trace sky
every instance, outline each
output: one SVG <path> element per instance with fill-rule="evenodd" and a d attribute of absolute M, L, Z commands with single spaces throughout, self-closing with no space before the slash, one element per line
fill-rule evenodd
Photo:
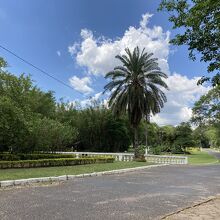
<path fill-rule="evenodd" d="M 149 52 L 153 52 L 158 61 L 161 68 L 169 76 L 166 82 L 170 88 L 166 93 L 168 100 L 160 114 L 153 116 L 151 120 L 161 125 L 176 125 L 183 121 L 188 121 L 191 116 L 193 103 L 210 89 L 204 85 L 197 86 L 198 79 L 206 73 L 207 64 L 189 60 L 187 46 L 171 46 L 168 41 L 179 32 L 172 29 L 172 25 L 168 20 L 168 13 L 156 11 L 161 0 L 62 0 L 44 0 L 32 1 L 26 0 L 12 1 L 0 0 L 0 25 L 1 29 L 0 44 L 10 50 L 71 86 L 71 89 L 51 79 L 0 48 L 0 56 L 6 59 L 9 65 L 8 71 L 16 75 L 23 73 L 30 74 L 38 87 L 45 91 L 52 90 L 58 100 L 62 98 L 73 103 L 78 102 L 85 106 L 89 103 L 91 98 L 107 101 L 108 95 L 102 95 L 103 87 L 107 83 L 103 76 L 115 66 L 121 64 L 114 58 L 118 54 L 123 54 L 126 47 L 132 49 L 137 46 L 144 48 Z"/>

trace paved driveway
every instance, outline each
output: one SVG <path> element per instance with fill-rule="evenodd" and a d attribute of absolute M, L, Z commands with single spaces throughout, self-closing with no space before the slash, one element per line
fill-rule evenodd
<path fill-rule="evenodd" d="M 29 220 L 71 219 L 76 220 L 98 219 L 102 220 L 147 219 L 156 219 L 165 214 L 177 210 L 177 209 L 191 204 L 195 201 L 220 193 L 220 165 L 208 166 L 170 166 L 154 168 L 131 173 L 96 177 L 90 177 L 82 179 L 71 180 L 55 186 L 27 187 L 0 191 L 0 220 L 8 219 L 12 220 L 16 219 Z"/>
<path fill-rule="evenodd" d="M 202 149 L 211 155 L 215 156 L 216 158 L 220 160 L 220 152 L 214 151 L 216 150 L 208 149 Z"/>

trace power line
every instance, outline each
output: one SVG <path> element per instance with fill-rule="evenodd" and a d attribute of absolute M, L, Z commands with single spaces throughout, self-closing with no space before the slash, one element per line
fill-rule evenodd
<path fill-rule="evenodd" d="M 51 74 L 50 74 L 42 69 L 33 64 L 25 59 L 24 59 L 10 50 L 1 45 L 0 44 L 0 48 L 1 48 L 11 54 L 25 63 L 36 69 L 47 76 L 51 78 L 59 83 L 60 83 L 65 86 L 75 91 L 77 91 L 73 89 L 73 88 L 61 80 L 55 77 Z M 79 92 L 80 94 L 84 94 L 78 91 L 76 92 Z"/>

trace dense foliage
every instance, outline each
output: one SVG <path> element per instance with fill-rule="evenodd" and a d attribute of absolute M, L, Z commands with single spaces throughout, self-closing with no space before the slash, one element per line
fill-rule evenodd
<path fill-rule="evenodd" d="M 61 102 L 57 103 L 52 92 L 45 92 L 36 87 L 30 77 L 22 74 L 18 77 L 1 69 L 0 74 L 0 151 L 20 152 L 49 151 L 68 150 L 72 149 L 77 150 L 104 151 L 125 151 L 130 144 L 129 129 L 126 117 L 114 118 L 111 110 L 97 103 L 87 108 L 83 109 L 79 107 L 74 107 L 68 103 Z M 1 67 L 6 67 L 6 63 L 2 58 L 1 63 Z"/>
<path fill-rule="evenodd" d="M 219 71 L 220 65 L 220 17 L 219 13 L 220 9 L 220 1 L 216 0 L 191 0 L 193 1 L 185 0 L 162 0 L 160 5 L 159 10 L 164 10 L 168 12 L 170 16 L 169 19 L 173 24 L 173 29 L 179 29 L 180 33 L 175 36 L 170 42 L 176 45 L 187 45 L 189 50 L 189 54 L 190 58 L 194 60 L 196 57 L 196 55 L 199 51 L 200 56 L 200 60 L 209 63 L 208 68 L 208 72 L 216 72 L 216 74 L 212 80 L 213 85 L 220 84 L 220 75 Z M 209 77 L 204 77 L 200 82 L 209 79 Z"/>
<path fill-rule="evenodd" d="M 192 122 L 196 124 L 201 124 L 201 123 L 205 124 L 214 123 L 220 122 L 220 86 L 216 86 L 216 87 L 212 89 L 206 94 L 202 96 L 201 97 L 195 104 L 193 108 L 193 115 Z"/>
<path fill-rule="evenodd" d="M 19 157 L 24 159 L 24 155 L 30 155 L 30 153 L 42 151 L 46 152 L 63 150 L 64 151 L 74 150 L 81 151 L 114 152 L 134 151 L 133 146 L 134 129 L 130 124 L 130 118 L 125 114 L 121 114 L 120 117 L 116 117 L 112 111 L 100 102 L 95 102 L 86 108 L 71 105 L 62 101 L 57 102 L 52 92 L 45 92 L 36 87 L 30 77 L 23 74 L 16 76 L 1 69 L 0 77 L 0 152 L 6 151 L 16 153 L 15 159 Z M 143 150 L 146 142 L 146 129 L 147 127 L 148 145 L 152 153 L 170 152 L 175 153 L 182 153 L 187 147 L 200 146 L 207 147 L 211 145 L 215 146 L 219 146 L 220 140 L 219 126 L 215 124 L 208 127 L 200 126 L 193 131 L 188 123 L 183 123 L 176 127 L 167 125 L 160 127 L 154 123 L 147 122 L 143 116 L 137 128 L 138 140 L 137 144 L 142 146 L 141 151 Z M 14 157 L 14 154 L 10 154 L 10 157 Z M 4 157 L 8 155 L 4 154 Z"/>
<path fill-rule="evenodd" d="M 187 151 L 186 149 L 190 147 L 196 147 L 194 146 L 200 147 L 200 142 L 196 141 L 197 140 L 194 134 L 194 132 L 189 123 L 184 123 L 184 122 L 179 125 L 175 127 L 170 125 L 162 126 L 161 127 L 154 123 L 149 123 L 148 126 L 148 143 L 150 148 L 150 152 L 155 154 L 159 154 L 163 152 L 176 153 L 183 153 Z M 144 144 L 145 140 L 145 133 L 144 122 L 142 122 L 140 127 L 139 128 L 139 132 L 141 136 L 140 138 L 142 143 Z"/>
<path fill-rule="evenodd" d="M 200 97 L 200 99 L 194 104 L 193 111 L 193 116 L 191 120 L 194 124 L 198 126 L 195 131 L 196 136 L 200 141 L 201 146 L 211 146 L 216 148 L 220 148 L 220 89 L 219 85 L 210 90 L 208 93 Z"/>
<path fill-rule="evenodd" d="M 98 152 L 102 151 L 107 152 L 116 152 L 125 151 L 131 143 L 130 137 L 128 121 L 127 117 L 124 116 L 117 118 L 114 117 L 110 109 L 109 109 L 100 103 L 96 102 L 86 108 L 76 108 L 73 106 L 71 106 L 67 103 L 62 103 L 57 106 L 57 119 L 63 123 L 69 123 L 72 127 L 76 127 L 78 132 L 78 136 L 77 140 L 73 145 L 74 150 L 81 151 L 94 151 Z"/>
<path fill-rule="evenodd" d="M 53 151 L 61 149 L 67 146 L 75 140 L 77 136 L 77 132 L 75 128 L 70 127 L 67 123 L 61 123 L 55 119 L 56 111 L 56 103 L 52 92 L 44 92 L 35 86 L 29 76 L 21 75 L 17 77 L 7 72 L 1 71 L 0 74 L 0 95 L 1 93 L 0 102 L 0 151 L 25 152 L 32 152 L 38 150 Z"/>

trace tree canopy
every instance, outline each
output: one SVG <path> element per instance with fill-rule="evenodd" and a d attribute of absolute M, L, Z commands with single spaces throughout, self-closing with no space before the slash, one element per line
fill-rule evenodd
<path fill-rule="evenodd" d="M 216 0 L 191 0 L 193 1 L 185 0 L 162 0 L 158 10 L 164 10 L 168 12 L 170 16 L 169 19 L 173 24 L 173 29 L 179 29 L 180 33 L 175 36 L 171 41 L 174 45 L 187 45 L 189 52 L 189 57 L 193 60 L 195 60 L 199 51 L 199 55 L 201 55 L 200 60 L 208 63 L 208 72 L 213 72 L 217 74 L 212 78 L 212 85 L 220 84 L 220 74 L 219 70 L 220 66 L 220 7 L 220 1 Z M 198 83 L 202 83 L 211 77 L 203 77 Z"/>
<path fill-rule="evenodd" d="M 194 105 L 193 109 L 193 113 L 192 122 L 196 124 L 200 124 L 219 123 L 220 121 L 220 85 L 217 86 L 209 91 L 208 93 L 200 97 L 200 98 Z"/>

